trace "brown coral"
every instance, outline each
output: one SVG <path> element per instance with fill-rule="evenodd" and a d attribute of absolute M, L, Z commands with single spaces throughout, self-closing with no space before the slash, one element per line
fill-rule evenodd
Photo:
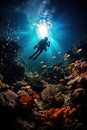
<path fill-rule="evenodd" d="M 0 89 L 2 86 L 2 81 L 0 79 Z"/>

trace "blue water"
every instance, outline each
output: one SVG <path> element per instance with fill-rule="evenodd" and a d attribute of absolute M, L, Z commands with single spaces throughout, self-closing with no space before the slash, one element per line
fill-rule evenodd
<path fill-rule="evenodd" d="M 7 39 L 11 39 L 17 41 L 22 48 L 20 51 L 19 55 L 21 55 L 25 63 L 26 71 L 32 71 L 32 72 L 36 71 L 40 73 L 46 69 L 45 67 L 43 68 L 41 63 L 40 63 L 42 60 L 47 67 L 51 67 L 53 65 L 61 63 L 59 62 L 64 62 L 64 55 L 72 46 L 74 44 L 85 37 L 85 32 L 86 26 L 87 16 L 84 9 L 79 4 L 72 2 L 66 2 L 63 6 L 62 2 L 47 0 L 48 1 L 42 0 L 31 0 L 24 3 L 23 3 L 18 6 L 16 5 L 12 5 L 8 4 L 8 6 L 4 6 L 0 9 L 1 13 L 0 16 L 1 20 L 0 25 L 0 31 L 1 29 L 0 36 L 2 37 L 6 37 Z M 37 30 L 37 26 L 40 22 L 41 20 L 45 20 L 49 25 L 49 27 L 47 36 L 51 44 L 51 46 L 47 49 L 46 53 L 45 51 L 34 61 L 28 59 L 28 57 L 34 53 L 36 51 L 32 48 L 40 41 L 41 38 Z M 9 10 L 8 11 L 8 7 L 11 7 Z"/>

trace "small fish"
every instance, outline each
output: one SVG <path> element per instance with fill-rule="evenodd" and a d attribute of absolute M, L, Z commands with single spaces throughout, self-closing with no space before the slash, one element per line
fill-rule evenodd
<path fill-rule="evenodd" d="M 59 52 L 56 54 L 61 54 L 63 52 Z"/>
<path fill-rule="evenodd" d="M 56 58 L 56 56 L 52 56 L 52 59 Z"/>
<path fill-rule="evenodd" d="M 43 66 L 42 64 L 42 68 L 46 68 L 48 66 L 44 64 Z"/>
<path fill-rule="evenodd" d="M 82 48 L 79 48 L 76 52 L 78 53 L 82 51 Z"/>
<path fill-rule="evenodd" d="M 61 82 L 62 82 L 65 80 L 63 79 L 58 80 Z"/>
<path fill-rule="evenodd" d="M 52 68 L 57 69 L 59 67 L 56 65 Z"/>
<path fill-rule="evenodd" d="M 70 56 L 70 54 L 65 54 L 64 56 L 64 60 L 67 60 Z"/>
<path fill-rule="evenodd" d="M 54 76 L 55 80 L 57 77 L 58 76 Z"/>
<path fill-rule="evenodd" d="M 32 87 L 28 85 L 24 87 L 26 88 L 24 89 L 30 89 Z"/>
<path fill-rule="evenodd" d="M 57 70 L 61 68 L 55 65 L 53 68 L 55 70 Z"/>
<path fill-rule="evenodd" d="M 41 61 L 40 64 L 43 64 L 45 62 Z"/>

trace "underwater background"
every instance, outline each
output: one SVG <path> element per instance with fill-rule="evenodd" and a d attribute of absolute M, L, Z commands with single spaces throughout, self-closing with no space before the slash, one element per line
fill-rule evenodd
<path fill-rule="evenodd" d="M 0 3 L 0 122 L 0 129 L 5 129 L 6 126 L 10 130 L 87 130 L 87 117 L 86 119 L 87 111 L 87 49 L 87 5 L 85 0 L 80 1 L 78 0 L 29 0 L 1 0 Z M 35 47 L 43 38 L 47 37 L 50 45 L 45 52 L 45 50 L 34 60 L 28 58 L 35 53 L 37 49 Z"/>
<path fill-rule="evenodd" d="M 27 71 L 38 71 L 38 73 L 43 71 L 42 65 L 39 63 L 42 61 L 49 67 L 55 64 L 57 64 L 63 61 L 63 56 L 72 46 L 74 44 L 85 38 L 86 27 L 87 19 L 86 6 L 84 2 L 74 1 L 60 1 L 54 0 L 56 1 L 48 0 L 37 0 L 31 0 L 19 1 L 13 0 L 12 2 L 10 1 L 1 1 L 0 16 L 0 36 L 10 40 L 10 39 L 16 41 L 22 48 L 20 51 L 19 55 L 21 55 L 22 60 L 24 60 Z M 46 36 L 47 36 L 51 44 L 46 53 L 45 50 L 35 61 L 29 60 L 28 57 L 33 54 L 35 50 L 33 48 L 40 40 L 40 39 Z M 45 22 L 45 26 L 46 24 L 45 33 L 44 31 L 39 29 Z"/>

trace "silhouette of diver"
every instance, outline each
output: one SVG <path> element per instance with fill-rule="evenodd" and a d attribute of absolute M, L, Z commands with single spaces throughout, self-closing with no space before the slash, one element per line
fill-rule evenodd
<path fill-rule="evenodd" d="M 47 51 L 47 46 L 50 47 L 50 41 L 48 41 L 48 37 L 44 37 L 46 38 L 40 40 L 40 42 L 36 45 L 34 47 L 35 50 L 37 48 L 36 52 L 31 56 L 30 55 L 29 59 L 32 59 L 32 57 L 34 61 L 43 51 L 43 50 Z M 33 57 L 34 57 L 34 58 L 33 58 Z"/>

